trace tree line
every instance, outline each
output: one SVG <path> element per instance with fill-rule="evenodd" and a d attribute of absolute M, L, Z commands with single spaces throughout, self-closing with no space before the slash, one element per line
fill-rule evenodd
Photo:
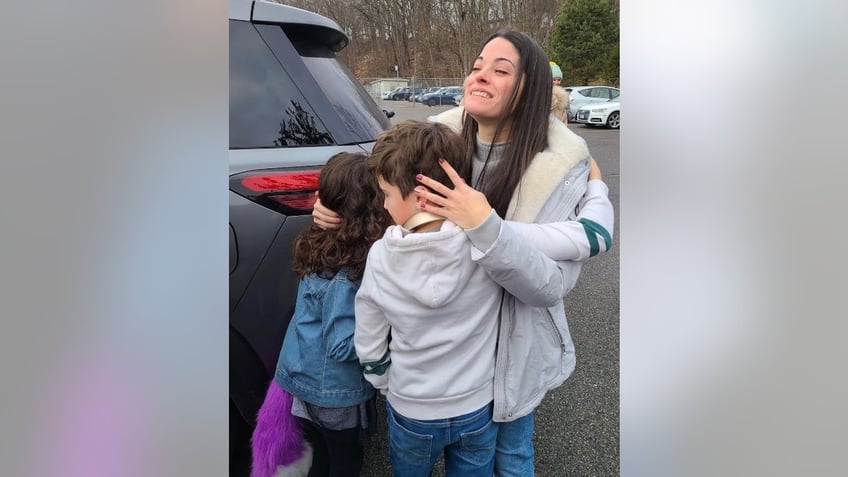
<path fill-rule="evenodd" d="M 558 63 L 563 71 L 565 84 L 606 84 L 619 85 L 619 0 L 273 0 L 281 3 L 309 10 L 331 18 L 341 26 L 351 40 L 340 56 L 358 78 L 388 77 L 445 78 L 461 78 L 466 76 L 483 41 L 496 30 L 509 27 L 526 32 L 544 48 L 550 58 Z"/>

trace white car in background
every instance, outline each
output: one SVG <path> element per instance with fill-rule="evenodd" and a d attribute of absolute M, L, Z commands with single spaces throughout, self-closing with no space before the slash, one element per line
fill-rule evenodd
<path fill-rule="evenodd" d="M 581 106 L 589 104 L 605 102 L 615 100 L 620 95 L 620 89 L 609 86 L 569 86 L 564 88 L 569 92 L 570 100 L 569 106 L 570 112 L 569 120 L 573 120 Z"/>
<path fill-rule="evenodd" d="M 600 103 L 593 103 L 582 106 L 576 112 L 573 122 L 590 125 L 598 125 L 607 127 L 613 129 L 618 129 L 620 126 L 620 95 L 616 99 Z"/>

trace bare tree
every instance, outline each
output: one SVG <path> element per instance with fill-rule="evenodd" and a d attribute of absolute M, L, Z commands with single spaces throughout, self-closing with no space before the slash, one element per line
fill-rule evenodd
<path fill-rule="evenodd" d="M 350 37 L 350 44 L 340 55 L 357 77 L 394 76 L 394 65 L 398 65 L 398 76 L 416 78 L 426 82 L 428 78 L 447 77 L 461 78 L 466 75 L 484 38 L 500 28 L 511 27 L 525 31 L 541 44 L 547 41 L 557 12 L 566 0 L 551 1 L 547 0 L 275 0 L 283 3 L 319 13 L 336 21 Z"/>

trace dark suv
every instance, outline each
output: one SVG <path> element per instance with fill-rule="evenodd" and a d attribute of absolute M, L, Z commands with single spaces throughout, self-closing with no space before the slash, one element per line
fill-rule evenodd
<path fill-rule="evenodd" d="M 320 168 L 332 154 L 343 151 L 368 152 L 378 134 L 390 125 L 386 115 L 336 55 L 349 41 L 338 24 L 323 16 L 292 7 L 262 1 L 230 0 L 229 40 L 230 94 L 229 125 L 229 158 L 230 326 L 229 330 L 230 434 L 231 475 L 247 475 L 249 464 L 249 441 L 257 412 L 262 403 L 294 306 L 298 278 L 290 269 L 292 239 L 311 222 L 311 212 Z"/>

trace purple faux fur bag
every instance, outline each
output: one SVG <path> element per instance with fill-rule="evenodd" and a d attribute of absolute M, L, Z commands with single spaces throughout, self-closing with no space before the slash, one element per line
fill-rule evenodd
<path fill-rule="evenodd" d="M 257 415 L 257 424 L 251 439 L 253 460 L 251 477 L 306 477 L 311 466 L 312 458 L 312 448 L 303 437 L 299 423 L 291 413 L 293 397 L 272 380 L 264 401 Z"/>

